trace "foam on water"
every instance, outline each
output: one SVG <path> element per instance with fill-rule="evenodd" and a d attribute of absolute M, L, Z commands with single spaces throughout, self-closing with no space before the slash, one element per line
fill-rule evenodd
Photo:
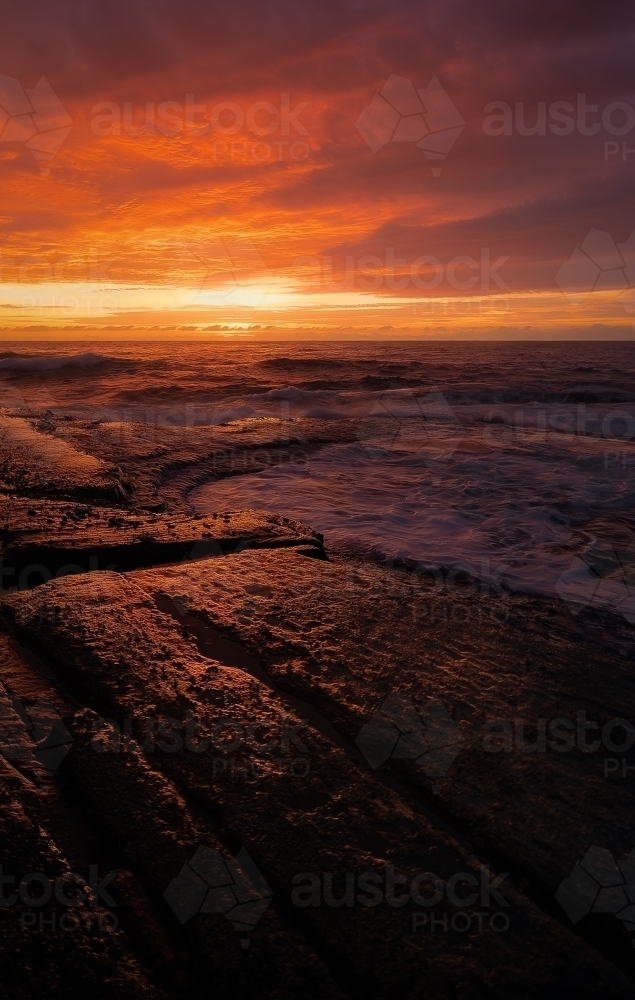
<path fill-rule="evenodd" d="M 450 571 L 458 568 L 513 589 L 575 598 L 584 592 L 586 602 L 624 602 L 635 561 L 630 550 L 635 531 L 635 343 L 207 343 L 51 344 L 35 344 L 28 358 L 23 344 L 5 345 L 14 352 L 0 359 L 0 407 L 41 411 L 95 421 L 151 424 L 183 430 L 247 421 L 263 418 L 288 423 L 289 438 L 307 440 L 306 454 L 302 462 L 282 464 L 274 448 L 264 473 L 234 477 L 199 488 L 191 498 L 200 511 L 260 507 L 303 519 L 339 549 Z M 332 424 L 333 439 L 354 442 L 315 448 L 307 420 Z M 615 524 L 628 537 L 613 562 L 598 554 Z"/>
<path fill-rule="evenodd" d="M 361 422 L 359 443 L 328 446 L 298 464 L 274 464 L 264 472 L 213 482 L 194 490 L 189 499 L 199 512 L 248 507 L 271 510 L 301 519 L 324 534 L 328 544 L 344 551 L 447 571 L 460 569 L 513 590 L 558 596 L 561 581 L 595 537 L 584 525 L 594 517 L 623 516 L 632 494 L 632 475 L 615 463 L 607 468 L 604 444 L 600 439 L 577 439 L 555 434 L 530 446 L 525 439 L 518 443 L 500 442 L 483 433 L 483 425 L 463 426 L 458 436 L 453 427 L 439 422 L 433 427 L 416 419 L 395 441 L 393 426 L 380 428 L 374 437 L 370 428 Z"/>

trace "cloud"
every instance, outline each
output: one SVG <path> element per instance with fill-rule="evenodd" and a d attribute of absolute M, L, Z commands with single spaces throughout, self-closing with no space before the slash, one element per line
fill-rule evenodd
<path fill-rule="evenodd" d="M 382 253 L 390 245 L 403 257 L 475 255 L 483 245 L 511 259 L 505 270 L 511 288 L 553 291 L 556 269 L 588 229 L 597 228 L 624 240 L 633 226 L 632 172 L 635 159 L 605 158 L 604 135 L 524 135 L 490 136 L 483 131 L 484 107 L 491 102 L 522 103 L 525 123 L 535 122 L 538 102 L 576 102 L 579 92 L 601 109 L 613 101 L 635 102 L 628 84 L 634 37 L 631 4 L 616 0 L 602 5 L 557 1 L 546 14 L 535 3 L 494 0 L 476 5 L 465 0 L 400 0 L 388 7 L 380 0 L 329 0 L 323 3 L 241 0 L 229 6 L 207 0 L 110 0 L 102 4 L 37 0 L 26 10 L 14 5 L 5 12 L 0 61 L 3 72 L 29 90 L 45 75 L 75 124 L 42 184 L 22 147 L 2 149 L 0 213 L 4 253 L 16 263 L 35 256 L 67 273 L 75 256 L 95 254 L 115 258 L 114 275 L 131 282 L 169 282 L 160 248 L 177 240 L 230 239 L 247 232 L 275 276 L 288 277 L 298 255 Z M 465 124 L 436 181 L 416 144 L 390 141 L 373 153 L 354 124 L 393 75 L 408 80 L 420 91 L 437 77 Z M 184 110 L 187 93 L 208 109 L 227 101 L 243 115 L 260 103 L 259 121 L 273 120 L 266 106 L 275 106 L 280 124 L 283 95 L 288 94 L 291 108 L 301 105 L 302 128 L 257 135 L 244 124 L 232 134 L 184 128 L 172 137 L 157 129 L 139 134 L 147 106 L 172 101 Z M 122 113 L 118 134 L 96 135 L 93 109 L 98 102 L 113 102 Z M 625 139 L 635 147 L 635 131 Z"/>

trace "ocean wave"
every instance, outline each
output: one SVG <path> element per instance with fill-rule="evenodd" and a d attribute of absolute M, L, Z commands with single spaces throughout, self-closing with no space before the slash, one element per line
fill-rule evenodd
<path fill-rule="evenodd" d="M 321 394 L 319 390 L 315 391 L 300 389 L 294 386 L 288 386 L 281 388 L 273 389 L 260 395 L 262 399 L 277 399 L 291 401 L 313 400 L 317 394 Z"/>
<path fill-rule="evenodd" d="M 608 387 L 590 385 L 592 386 L 581 386 L 575 387 L 567 392 L 563 402 L 570 403 L 630 403 L 635 401 L 635 392 Z"/>
<path fill-rule="evenodd" d="M 456 389 L 452 387 L 445 389 L 443 395 L 449 404 L 459 406 L 487 405 L 504 407 L 513 405 L 524 406 L 540 405 L 545 406 L 559 406 L 585 403 L 592 404 L 631 403 L 635 401 L 635 393 L 626 388 L 597 386 L 580 386 L 571 388 L 553 389 L 535 387 L 525 390 L 516 389 L 484 388 Z M 413 396 L 424 398 L 428 389 L 411 389 Z"/>
<path fill-rule="evenodd" d="M 267 358 L 257 363 L 259 367 L 267 369 L 272 369 L 276 371 L 305 370 L 312 370 L 326 368 L 332 368 L 334 362 L 327 357 L 310 358 L 296 357 L 295 359 L 287 357 L 279 357 L 277 358 Z"/>
<path fill-rule="evenodd" d="M 0 360 L 0 369 L 9 370 L 34 371 L 47 371 L 58 370 L 65 367 L 91 367 L 111 359 L 104 355 L 88 352 L 77 355 L 47 356 L 8 356 Z"/>
<path fill-rule="evenodd" d="M 209 423 L 215 425 L 220 424 L 224 424 L 250 418 L 256 415 L 254 410 L 250 406 L 242 405 L 220 410 L 214 413 Z"/>

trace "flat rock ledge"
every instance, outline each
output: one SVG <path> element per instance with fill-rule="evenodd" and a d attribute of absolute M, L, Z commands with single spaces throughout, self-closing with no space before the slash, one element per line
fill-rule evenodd
<path fill-rule="evenodd" d="M 197 989 L 204 980 L 220 997 L 451 997 L 543 997 L 553 987 L 582 996 L 631 997 L 633 985 L 625 973 L 525 892 L 526 887 L 473 847 L 397 776 L 367 765 L 338 718 L 307 702 L 309 718 L 291 691 L 283 643 L 269 640 L 269 653 L 257 655 L 248 630 L 289 629 L 289 648 L 321 648 L 328 676 L 330 643 L 343 641 L 337 670 L 341 701 L 350 710 L 355 683 L 371 653 L 395 657 L 390 604 L 350 579 L 343 599 L 324 600 L 336 577 L 330 563 L 304 559 L 296 550 L 240 553 L 166 569 L 68 576 L 7 597 L 0 607 L 8 637 L 34 659 L 24 665 L 56 688 L 60 716 L 70 741 L 57 777 L 70 801 L 77 800 L 118 873 L 122 914 L 145 913 L 146 934 L 130 931 L 130 950 L 144 957 L 146 979 L 176 997 L 182 972 Z M 275 602 L 279 580 L 312 615 L 301 620 Z M 482 928 L 462 899 L 467 883 L 478 887 Z M 357 698 L 359 719 L 367 719 L 371 699 L 368 676 Z M 382 648 L 377 631 L 363 641 L 371 604 L 385 634 Z M 163 955 L 151 950 L 158 926 L 169 942 Z M 311 586 L 316 574 L 330 573 L 318 595 Z M 225 621 L 213 612 L 227 593 Z M 359 891 L 359 886 L 380 886 L 380 895 Z M 33 782 L 17 763 L 15 774 Z M 323 689 L 335 701 L 326 675 Z M 321 670 L 307 671 L 318 684 Z"/>
<path fill-rule="evenodd" d="M 558 997 L 625 999 L 635 996 L 635 925 L 634 750 L 619 731 L 635 701 L 632 637 L 590 611 L 573 615 L 564 603 L 482 591 L 474 580 L 440 591 L 426 576 L 339 557 L 307 524 L 253 509 L 194 516 L 186 492 L 205 478 L 242 474 L 300 458 L 333 439 L 328 421 L 255 421 L 244 426 L 165 428 L 0 412 L 0 865 L 0 954 L 5 988 L 12 997 L 202 1000 L 390 1000 L 542 1000 Z M 571 738 L 548 743 L 554 719 Z"/>

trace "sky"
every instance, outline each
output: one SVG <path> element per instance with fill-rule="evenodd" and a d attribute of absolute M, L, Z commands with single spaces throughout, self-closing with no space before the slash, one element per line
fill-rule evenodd
<path fill-rule="evenodd" d="M 27 0 L 4 10 L 0 54 L 0 337 L 117 337 L 154 336 L 566 338 L 635 338 L 635 9 L 632 2 L 554 2 L 443 0 L 336 0 L 215 3 L 208 0 Z"/>

